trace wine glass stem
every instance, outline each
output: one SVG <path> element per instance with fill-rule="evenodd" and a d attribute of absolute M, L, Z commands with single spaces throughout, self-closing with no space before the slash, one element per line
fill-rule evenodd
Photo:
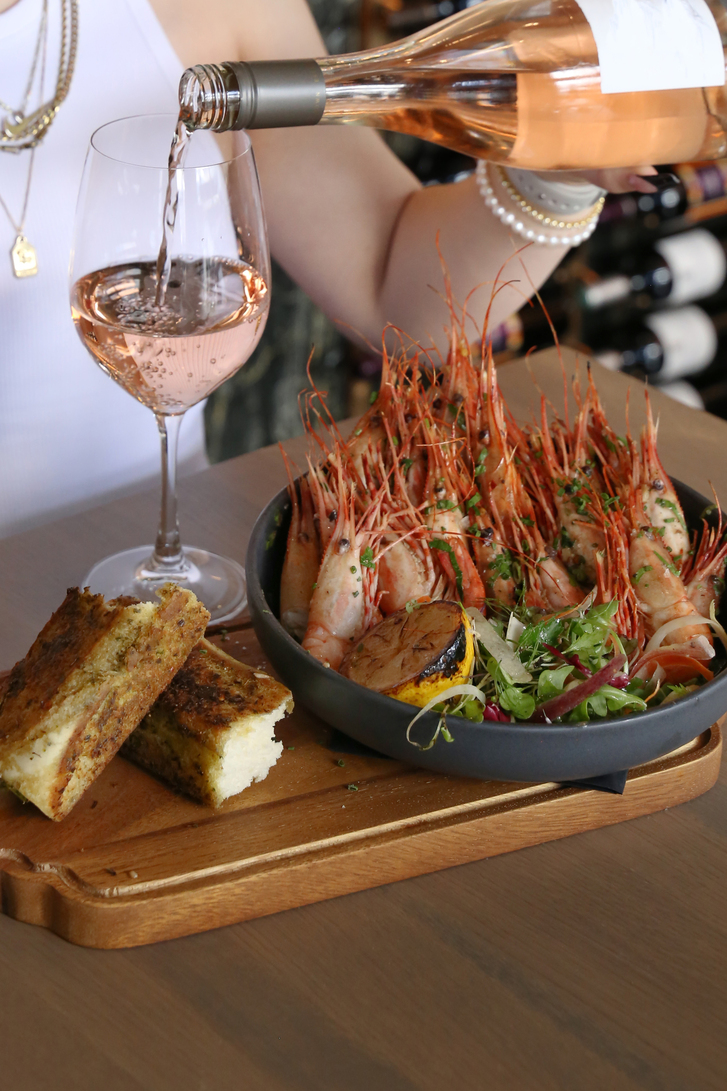
<path fill-rule="evenodd" d="M 161 441 L 161 501 L 160 522 L 154 552 L 152 556 L 152 564 L 157 568 L 181 569 L 185 566 L 178 526 L 176 477 L 177 473 L 177 452 L 179 431 L 184 414 L 173 415 L 155 414 Z"/>

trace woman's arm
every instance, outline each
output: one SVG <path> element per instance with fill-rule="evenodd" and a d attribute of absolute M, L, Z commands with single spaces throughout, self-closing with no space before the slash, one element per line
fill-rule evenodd
<path fill-rule="evenodd" d="M 436 239 L 449 272 L 455 299 L 462 303 L 472 289 L 482 284 L 468 308 L 479 327 L 483 321 L 493 283 L 501 267 L 508 262 L 505 278 L 520 281 L 499 293 L 490 318 L 495 324 L 521 305 L 523 299 L 545 280 L 564 254 L 563 247 L 531 246 L 521 251 L 522 239 L 511 234 L 485 205 L 473 178 L 461 183 L 423 188 L 375 131 L 362 127 L 320 127 L 252 132 L 267 214 L 271 248 L 277 260 L 332 319 L 378 345 L 383 326 L 390 321 L 424 344 L 433 339 L 443 348 L 447 311 L 441 296 L 443 279 Z M 226 61 L 322 56 L 326 52 L 306 0 L 207 0 L 203 7 L 195 0 L 150 0 L 183 64 Z"/>

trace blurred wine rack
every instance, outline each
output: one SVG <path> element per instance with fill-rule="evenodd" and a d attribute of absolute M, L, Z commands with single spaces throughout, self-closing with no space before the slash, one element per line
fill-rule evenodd
<path fill-rule="evenodd" d="M 540 300 L 527 305 L 492 332 L 493 351 L 517 356 L 553 344 L 553 328 L 561 341 L 579 349 L 612 370 L 620 370 L 660 386 L 664 392 L 689 405 L 727 417 L 727 160 L 712 163 L 672 165 L 661 169 L 655 181 L 657 192 L 649 195 L 631 194 L 609 197 L 596 232 L 587 243 L 570 252 L 540 292 Z"/>
<path fill-rule="evenodd" d="M 657 193 L 609 196 L 597 229 L 587 243 L 570 252 L 533 301 L 492 332 L 493 348 L 503 360 L 552 345 L 554 335 L 605 365 L 660 385 L 665 392 L 691 405 L 727 417 L 727 160 L 709 164 L 680 164 L 660 167 Z M 376 356 L 352 346 L 296 285 L 274 264 L 270 315 L 264 336 L 249 363 L 209 398 L 206 413 L 209 456 L 215 462 L 301 432 L 297 395 L 308 386 L 305 367 L 312 349 L 311 372 L 316 385 L 328 392 L 328 403 L 335 418 L 362 414 L 379 382 L 380 366 Z M 341 53 L 401 38 L 481 0 L 308 0 L 331 53 Z M 389 144 L 425 185 L 456 181 L 475 169 L 471 158 L 402 134 L 384 134 Z"/>
<path fill-rule="evenodd" d="M 656 193 L 609 196 L 597 230 L 588 242 L 570 252 L 540 292 L 540 301 L 533 301 L 492 332 L 493 348 L 503 360 L 553 345 L 553 330 L 561 341 L 582 350 L 606 366 L 658 384 L 667 393 L 685 403 L 727 417 L 727 160 L 711 163 L 660 166 Z M 369 46 L 400 37 L 481 1 L 475 0 L 362 0 L 362 46 Z M 424 183 L 452 181 L 473 169 L 474 163 L 449 151 L 411 138 L 395 136 L 389 141 Z"/>

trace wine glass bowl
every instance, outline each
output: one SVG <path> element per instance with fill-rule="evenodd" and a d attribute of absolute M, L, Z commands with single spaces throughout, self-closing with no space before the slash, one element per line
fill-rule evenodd
<path fill-rule="evenodd" d="M 239 613 L 246 601 L 244 570 L 235 562 L 200 549 L 181 546 L 176 513 L 176 446 L 183 413 L 208 395 L 247 361 L 261 337 L 268 313 L 270 275 L 266 228 L 254 158 L 248 137 L 239 133 L 233 154 L 223 153 L 209 132 L 172 144 L 177 119 L 172 114 L 125 118 L 100 127 L 92 136 L 79 195 L 71 269 L 71 311 L 79 336 L 103 371 L 154 413 L 162 445 L 162 510 L 156 544 L 118 553 L 96 564 L 85 580 L 92 590 L 108 596 L 127 594 L 149 600 L 161 582 L 174 581 L 194 591 L 218 623 Z"/>

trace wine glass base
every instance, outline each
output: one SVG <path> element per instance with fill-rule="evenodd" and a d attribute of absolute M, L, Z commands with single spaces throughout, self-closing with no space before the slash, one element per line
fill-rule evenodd
<path fill-rule="evenodd" d="M 173 569 L 158 571 L 150 569 L 149 564 L 154 546 L 149 545 L 128 550 L 109 556 L 98 563 L 86 575 L 83 586 L 88 586 L 92 593 L 100 593 L 107 599 L 125 595 L 133 596 L 143 601 L 155 601 L 157 588 L 170 581 L 192 591 L 210 612 L 210 623 L 218 624 L 238 616 L 247 604 L 246 579 L 244 569 L 233 560 L 200 549 L 185 547 L 183 551 L 187 565 L 183 571 Z"/>

